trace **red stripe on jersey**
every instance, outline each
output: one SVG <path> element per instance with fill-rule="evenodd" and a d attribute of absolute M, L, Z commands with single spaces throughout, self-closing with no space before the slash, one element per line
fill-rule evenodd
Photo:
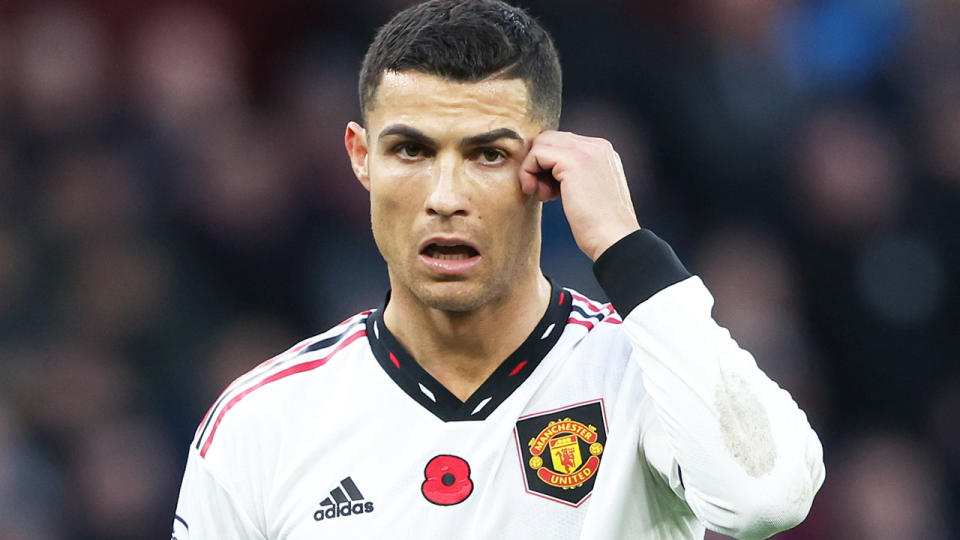
<path fill-rule="evenodd" d="M 231 382 L 221 393 L 217 400 L 208 410 L 200 424 L 198 431 L 205 425 L 210 414 L 216 407 L 222 398 L 236 387 L 245 382 L 246 375 L 252 375 L 254 371 L 264 370 L 272 364 L 276 363 L 280 360 L 288 357 L 312 344 L 321 340 L 321 336 L 318 335 L 304 340 L 288 350 L 281 353 L 258 364 L 253 370 Z"/>
<path fill-rule="evenodd" d="M 525 360 L 516 365 L 509 374 L 509 376 L 513 376 L 517 374 L 528 362 L 529 361 Z"/>
<path fill-rule="evenodd" d="M 216 419 L 209 435 L 200 452 L 201 457 L 204 457 L 212 442 L 218 427 L 227 412 L 244 397 L 255 390 L 265 385 L 295 374 L 312 370 L 324 365 L 338 352 L 359 338 L 366 335 L 366 330 L 362 329 L 342 341 L 330 354 L 323 358 L 295 365 L 273 374 L 233 397 L 223 408 Z"/>
<path fill-rule="evenodd" d="M 584 326 L 589 330 L 593 329 L 594 325 L 592 322 L 579 320 L 573 318 L 569 318 L 566 324 L 578 324 Z"/>
<path fill-rule="evenodd" d="M 575 299 L 587 304 L 587 307 L 592 311 L 597 312 L 601 311 L 601 308 L 597 306 L 594 302 L 584 296 L 573 293 L 570 294 Z"/>
<path fill-rule="evenodd" d="M 297 353 L 311 345 L 322 340 L 323 334 L 304 340 L 290 349 L 258 365 L 257 368 L 264 367 L 275 362 L 286 355 Z M 368 310 L 349 317 L 332 328 L 338 328 L 358 319 L 366 316 L 370 314 L 373 310 Z"/>
<path fill-rule="evenodd" d="M 362 317 L 368 315 L 373 312 L 371 311 L 373 310 L 367 310 L 350 317 L 341 322 L 337 324 L 334 328 L 345 325 L 345 324 L 358 317 Z"/>
<path fill-rule="evenodd" d="M 608 318 L 604 318 L 601 322 L 603 322 L 613 324 L 622 324 L 622 320 L 610 317 L 606 317 Z"/>
<path fill-rule="evenodd" d="M 389 357 L 394 366 L 399 369 L 400 367 L 399 361 L 393 352 L 389 352 Z"/>
<path fill-rule="evenodd" d="M 556 305 L 562 305 L 563 302 L 565 297 L 565 292 L 563 291 L 561 291 L 561 293 L 559 297 L 558 304 Z"/>

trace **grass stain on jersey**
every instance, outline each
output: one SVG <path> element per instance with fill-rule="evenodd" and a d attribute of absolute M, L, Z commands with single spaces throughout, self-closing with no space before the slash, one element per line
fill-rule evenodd
<path fill-rule="evenodd" d="M 767 412 L 746 381 L 737 374 L 721 372 L 721 379 L 716 388 L 715 405 L 718 412 L 722 435 L 727 449 L 738 464 L 752 477 L 760 477 L 771 471 L 775 463 L 776 453 L 771 426 Z"/>

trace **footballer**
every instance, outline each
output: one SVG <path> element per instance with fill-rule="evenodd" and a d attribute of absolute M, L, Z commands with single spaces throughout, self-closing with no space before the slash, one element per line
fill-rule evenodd
<path fill-rule="evenodd" d="M 821 443 L 794 400 L 711 318 L 712 297 L 699 278 L 690 274 L 663 240 L 639 224 L 618 154 L 608 141 L 557 131 L 561 106 L 561 69 L 551 37 L 527 12 L 497 0 L 433 0 L 405 9 L 379 30 L 364 59 L 359 81 L 362 122 L 346 125 L 344 142 L 354 173 L 369 194 L 373 235 L 387 266 L 390 288 L 382 305 L 361 313 L 261 364 L 229 385 L 201 421 L 191 446 L 173 525 L 173 538 L 184 539 L 682 539 L 703 538 L 706 528 L 741 539 L 765 538 L 802 522 L 824 478 Z M 595 275 L 612 303 L 596 302 L 545 276 L 540 269 L 542 205 L 559 197 L 579 249 L 594 262 Z"/>

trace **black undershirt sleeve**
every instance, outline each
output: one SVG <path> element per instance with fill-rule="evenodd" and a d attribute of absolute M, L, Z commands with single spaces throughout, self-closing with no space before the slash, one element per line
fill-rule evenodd
<path fill-rule="evenodd" d="M 668 244 L 647 229 L 641 229 L 626 236 L 602 253 L 593 266 L 594 274 L 613 305 L 622 316 L 626 316 L 637 306 L 668 286 L 675 284 L 691 276 Z"/>

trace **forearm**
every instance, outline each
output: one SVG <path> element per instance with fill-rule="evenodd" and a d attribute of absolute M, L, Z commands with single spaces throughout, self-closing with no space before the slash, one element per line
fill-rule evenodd
<path fill-rule="evenodd" d="M 822 451 L 818 439 L 792 398 L 758 369 L 753 359 L 711 317 L 712 298 L 698 278 L 690 276 L 667 245 L 645 230 L 621 240 L 597 261 L 597 276 L 624 319 L 624 328 L 636 351 L 634 355 L 644 371 L 644 384 L 655 404 L 661 427 L 645 435 L 644 443 L 659 447 L 667 458 L 651 464 L 665 476 L 683 480 L 675 487 L 698 517 L 711 529 L 742 538 L 762 538 L 797 524 L 808 512 L 812 499 L 823 480 Z"/>

